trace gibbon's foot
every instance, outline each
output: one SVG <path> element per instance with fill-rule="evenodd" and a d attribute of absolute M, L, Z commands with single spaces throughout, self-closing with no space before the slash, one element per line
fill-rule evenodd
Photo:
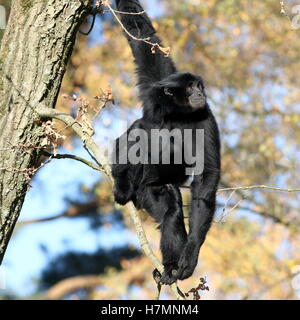
<path fill-rule="evenodd" d="M 160 272 L 156 269 L 154 269 L 152 273 L 153 277 L 153 278 L 157 284 L 160 284 L 161 282 L 161 278 L 162 276 Z"/>
<path fill-rule="evenodd" d="M 153 272 L 153 277 L 157 284 L 162 283 L 160 284 L 169 285 L 173 283 L 176 282 L 177 278 L 178 271 L 177 268 L 178 268 L 176 264 L 170 264 L 164 266 L 164 271 L 162 275 L 156 268 Z"/>
<path fill-rule="evenodd" d="M 129 203 L 129 198 L 122 194 L 115 194 L 114 197 L 116 202 L 121 205 L 125 205 L 128 201 Z"/>
<path fill-rule="evenodd" d="M 126 191 L 128 192 L 124 192 L 119 189 L 115 189 L 114 192 L 114 197 L 116 202 L 121 205 L 124 205 L 131 200 L 131 198 L 132 192 L 129 190 Z"/>
<path fill-rule="evenodd" d="M 161 282 L 166 285 L 169 285 L 177 281 L 177 270 L 173 269 L 172 269 L 171 273 L 164 272 L 162 276 Z"/>

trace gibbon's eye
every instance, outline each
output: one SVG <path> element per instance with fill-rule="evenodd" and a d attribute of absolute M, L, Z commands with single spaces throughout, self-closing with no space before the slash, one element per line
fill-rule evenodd
<path fill-rule="evenodd" d="M 164 87 L 164 91 L 165 95 L 173 96 L 173 94 L 171 90 L 171 89 L 166 87 L 165 89 Z"/>
<path fill-rule="evenodd" d="M 193 93 L 194 83 L 195 82 L 190 81 L 192 82 L 189 82 L 186 88 L 187 94 L 190 95 Z"/>
<path fill-rule="evenodd" d="M 188 83 L 188 88 L 191 89 L 193 88 L 194 82 L 192 81 Z"/>
<path fill-rule="evenodd" d="M 197 85 L 198 88 L 204 90 L 202 89 L 204 88 L 202 83 L 200 80 Z"/>

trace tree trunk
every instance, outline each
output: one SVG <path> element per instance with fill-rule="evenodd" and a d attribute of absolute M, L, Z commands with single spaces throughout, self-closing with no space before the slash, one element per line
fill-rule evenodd
<path fill-rule="evenodd" d="M 10 17 L 1 45 L 0 56 L 0 188 L 0 263 L 1 263 L 9 240 L 18 217 L 33 173 L 32 169 L 37 167 L 39 160 L 39 146 L 43 138 L 44 133 L 35 110 L 40 104 L 54 108 L 64 72 L 71 53 L 78 28 L 82 20 L 87 15 L 89 0 L 15 0 L 12 5 Z"/>

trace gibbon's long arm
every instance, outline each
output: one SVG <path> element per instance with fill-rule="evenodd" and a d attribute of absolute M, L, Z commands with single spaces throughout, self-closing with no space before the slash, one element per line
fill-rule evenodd
<path fill-rule="evenodd" d="M 178 72 L 171 58 L 164 55 L 160 50 L 156 50 L 156 54 L 151 52 L 151 45 L 141 41 L 135 40 L 127 34 L 125 33 L 128 41 L 131 47 L 137 68 L 138 80 L 138 84 L 140 87 L 142 92 L 154 83 L 163 79 L 176 72 Z M 161 40 L 156 35 L 156 31 L 146 13 L 139 15 L 130 15 L 121 13 L 120 16 L 123 24 L 127 31 L 135 37 L 140 39 L 149 38 L 150 43 L 156 43 L 161 44 Z M 144 10 L 138 0 L 116 0 L 117 10 L 124 12 L 140 12 Z"/>

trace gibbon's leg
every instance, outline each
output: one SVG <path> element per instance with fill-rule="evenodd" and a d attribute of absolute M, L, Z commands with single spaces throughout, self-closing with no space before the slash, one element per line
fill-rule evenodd
<path fill-rule="evenodd" d="M 204 123 L 204 169 L 202 175 L 195 175 L 191 185 L 192 189 L 191 191 L 192 195 L 189 218 L 189 233 L 187 241 L 180 258 L 179 262 L 178 279 L 182 280 L 190 277 L 193 273 L 198 261 L 199 251 L 211 226 L 214 215 L 216 204 L 216 194 L 220 177 L 220 145 L 219 134 L 217 124 L 212 115 Z"/>
<path fill-rule="evenodd" d="M 145 209 L 160 225 L 159 227 L 161 231 L 161 237 L 160 246 L 162 254 L 162 262 L 164 266 L 164 271 L 159 280 L 164 284 L 171 284 L 177 280 L 178 261 L 187 239 L 187 235 L 184 224 L 184 219 L 183 215 L 181 194 L 179 188 L 173 185 L 166 185 L 162 186 L 147 186 L 138 192 L 137 197 L 138 207 Z M 158 271 L 154 271 L 157 276 Z"/>

